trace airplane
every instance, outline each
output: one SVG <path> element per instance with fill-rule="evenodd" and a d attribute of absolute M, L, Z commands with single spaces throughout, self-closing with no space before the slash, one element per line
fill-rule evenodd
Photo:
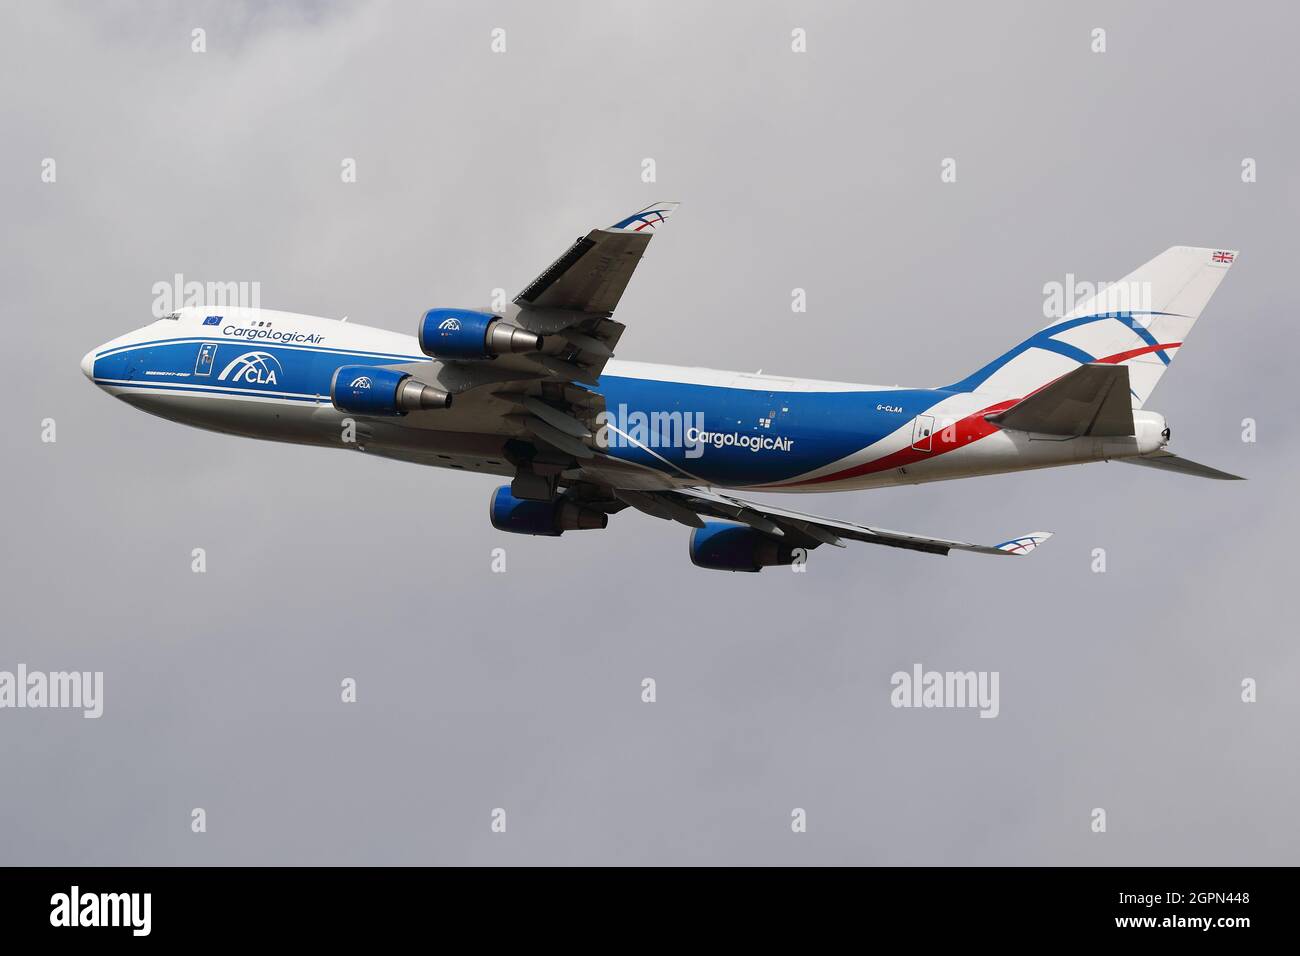
<path fill-rule="evenodd" d="M 1026 555 L 1052 535 L 1036 531 L 986 546 L 825 518 L 740 497 L 735 491 L 786 493 L 856 490 L 1112 460 L 1205 478 L 1238 478 L 1167 451 L 1171 432 L 1163 416 L 1143 406 L 1236 257 L 1237 251 L 1179 246 L 1168 249 L 1072 311 L 951 384 L 927 388 L 886 387 L 614 360 L 625 326 L 612 316 L 647 245 L 680 204 L 661 201 L 578 239 L 501 310 L 433 307 L 422 315 L 415 336 L 330 318 L 252 308 L 187 306 L 87 352 L 80 368 L 99 388 L 141 410 L 191 426 L 245 437 L 354 450 L 391 459 L 510 478 L 490 496 L 489 521 L 499 531 L 548 536 L 607 527 L 609 517 L 627 509 L 690 526 L 689 557 L 699 567 L 745 573 L 805 561 L 809 549 L 858 541 L 942 555 L 954 550 L 994 555 Z"/>

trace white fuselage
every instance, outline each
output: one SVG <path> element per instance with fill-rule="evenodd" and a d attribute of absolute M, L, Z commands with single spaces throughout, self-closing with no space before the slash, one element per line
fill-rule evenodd
<path fill-rule="evenodd" d="M 595 389 L 606 402 L 602 452 L 567 475 L 646 489 L 694 485 L 790 492 L 843 490 L 922 482 L 1143 455 L 1159 450 L 1168 438 L 1163 417 L 1153 412 L 1135 412 L 1136 434 L 1117 438 L 1067 437 L 1000 429 L 983 418 L 1020 398 L 980 392 L 871 386 L 609 360 Z M 422 354 L 413 336 L 331 319 L 266 310 L 189 308 L 99 346 L 83 359 L 82 370 L 105 391 L 153 414 L 194 426 L 261 439 L 360 449 L 376 454 L 435 466 L 510 475 L 509 442 L 526 438 L 510 417 L 513 406 L 487 389 L 465 391 L 450 409 L 363 419 L 341 413 L 331 402 L 334 371 L 344 365 L 404 366 L 420 379 L 436 377 L 441 364 Z M 353 441 L 346 440 L 348 419 L 354 424 Z"/>

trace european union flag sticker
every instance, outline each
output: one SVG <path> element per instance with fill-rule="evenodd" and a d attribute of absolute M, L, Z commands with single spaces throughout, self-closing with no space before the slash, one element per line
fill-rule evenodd
<path fill-rule="evenodd" d="M 207 316 L 204 320 L 203 324 L 206 326 L 215 326 L 220 324 L 222 317 L 220 316 Z"/>

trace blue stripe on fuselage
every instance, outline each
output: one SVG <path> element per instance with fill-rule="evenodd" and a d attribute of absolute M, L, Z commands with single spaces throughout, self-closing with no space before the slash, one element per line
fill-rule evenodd
<path fill-rule="evenodd" d="M 605 375 L 595 388 L 605 397 L 609 424 L 649 447 L 649 451 L 609 430 L 609 455 L 660 469 L 674 471 L 710 483 L 732 487 L 784 481 L 839 461 L 903 427 L 949 394 L 928 388 L 826 392 L 747 389 Z M 191 337 L 179 340 L 163 340 L 110 350 L 96 357 L 92 376 L 105 385 L 261 397 L 289 401 L 329 400 L 331 378 L 339 365 L 394 365 L 394 356 L 305 347 Z M 272 356 L 249 367 L 235 361 L 256 352 Z M 708 438 L 691 442 L 686 429 L 701 429 Z M 214 354 L 200 363 L 200 348 L 215 347 Z M 224 381 L 219 376 L 234 363 Z M 751 450 L 754 442 L 768 446 Z"/>
<path fill-rule="evenodd" d="M 95 356 L 93 378 L 111 383 L 159 387 L 190 388 L 264 395 L 271 398 L 323 396 L 328 400 L 332 375 L 340 365 L 361 365 L 382 366 L 394 364 L 394 355 L 322 349 L 257 342 L 189 338 L 181 340 L 163 340 L 110 350 Z M 260 352 L 273 358 L 250 369 L 237 360 Z M 200 362 L 200 351 L 206 348 L 213 351 Z M 417 361 L 403 355 L 400 361 Z"/>
<path fill-rule="evenodd" d="M 669 465 L 687 476 L 730 487 L 783 481 L 841 460 L 910 423 L 913 417 L 947 396 L 934 390 L 918 389 L 832 392 L 766 391 L 602 375 L 596 390 L 605 397 L 608 422 L 653 447 L 652 452 L 623 441 L 611 429 L 607 451 L 613 456 L 657 468 Z M 702 429 L 709 441 L 691 441 L 690 429 Z M 766 441 L 771 446 L 754 450 L 754 443 Z"/>

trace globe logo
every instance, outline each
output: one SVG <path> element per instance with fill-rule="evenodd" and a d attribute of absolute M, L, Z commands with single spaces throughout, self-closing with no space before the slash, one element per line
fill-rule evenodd
<path fill-rule="evenodd" d="M 249 384 L 270 385 L 278 384 L 278 379 L 283 376 L 283 369 L 274 355 L 263 351 L 243 353 L 229 363 L 218 376 L 218 380 Z"/>

